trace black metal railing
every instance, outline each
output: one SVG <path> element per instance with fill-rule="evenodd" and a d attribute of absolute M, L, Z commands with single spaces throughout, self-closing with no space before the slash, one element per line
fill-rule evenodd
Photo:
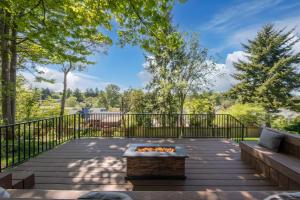
<path fill-rule="evenodd" d="M 234 140 L 238 142 L 243 140 L 246 129 L 242 123 L 231 115 L 223 114 L 133 114 L 111 113 L 99 113 L 95 114 L 78 114 L 68 115 L 37 120 L 9 125 L 0 126 L 0 155 L 1 159 L 0 166 L 0 171 L 17 165 L 35 156 L 69 140 L 84 137 L 117 137 L 140 138 L 225 138 Z"/>

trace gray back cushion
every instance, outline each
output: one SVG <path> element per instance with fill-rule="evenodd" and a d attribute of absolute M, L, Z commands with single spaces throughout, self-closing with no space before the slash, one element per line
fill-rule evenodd
<path fill-rule="evenodd" d="M 265 128 L 262 131 L 259 141 L 259 145 L 269 149 L 273 151 L 278 152 L 279 150 L 280 145 L 284 137 L 284 135 L 279 133 L 277 133 L 269 129 Z"/>

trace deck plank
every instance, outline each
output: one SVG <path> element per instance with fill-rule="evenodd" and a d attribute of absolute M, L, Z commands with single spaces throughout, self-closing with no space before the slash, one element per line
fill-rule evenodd
<path fill-rule="evenodd" d="M 219 191 L 233 191 L 244 190 L 249 191 L 276 190 L 280 189 L 260 175 L 250 166 L 241 161 L 239 148 L 237 144 L 225 139 L 139 139 L 97 138 L 81 138 L 83 139 L 74 140 L 46 152 L 28 161 L 13 169 L 16 171 L 32 171 L 35 173 L 36 181 L 35 189 L 70 190 L 95 190 L 118 191 L 149 191 L 153 190 L 162 191 L 208 191 L 212 190 Z M 151 143 L 149 142 L 157 143 L 182 144 L 186 146 L 189 156 L 186 162 L 186 180 L 143 180 L 127 181 L 123 178 L 126 176 L 126 160 L 121 156 L 130 143 Z"/>

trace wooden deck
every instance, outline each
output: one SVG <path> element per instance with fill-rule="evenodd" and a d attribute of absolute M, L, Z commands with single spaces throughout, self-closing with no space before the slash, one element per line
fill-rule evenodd
<path fill-rule="evenodd" d="M 220 191 L 275 191 L 280 189 L 256 173 L 254 169 L 240 161 L 240 151 L 238 145 L 228 140 L 206 139 L 121 139 L 95 138 L 83 138 L 74 140 L 42 154 L 35 158 L 28 161 L 13 169 L 17 171 L 34 171 L 36 178 L 36 184 L 35 189 L 59 190 L 95 190 L 118 191 Z M 188 151 L 189 157 L 186 162 L 186 180 L 145 180 L 125 181 L 126 160 L 121 156 L 129 143 L 149 143 L 171 143 L 184 144 Z"/>

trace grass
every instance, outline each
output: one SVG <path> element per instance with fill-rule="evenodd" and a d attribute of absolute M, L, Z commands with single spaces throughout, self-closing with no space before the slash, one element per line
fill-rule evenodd
<path fill-rule="evenodd" d="M 257 137 L 247 137 L 249 138 L 244 138 L 244 141 L 258 141 L 260 139 Z"/>

